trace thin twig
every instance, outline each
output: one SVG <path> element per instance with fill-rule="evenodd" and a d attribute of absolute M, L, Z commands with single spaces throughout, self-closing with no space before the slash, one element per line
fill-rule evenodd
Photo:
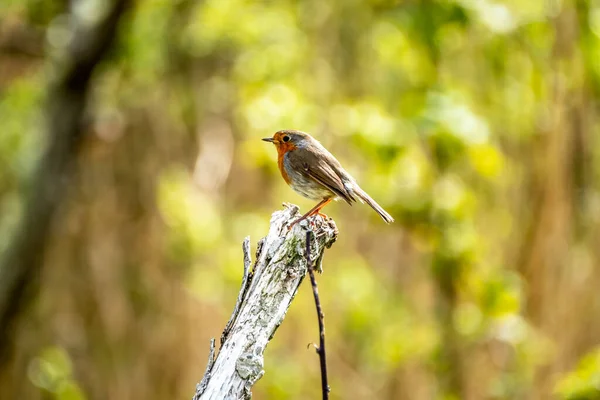
<path fill-rule="evenodd" d="M 319 356 L 321 373 L 322 391 L 322 396 L 323 400 L 327 400 L 329 397 L 330 388 L 328 382 L 326 362 L 324 317 L 318 293 L 318 289 L 310 254 L 310 240 L 312 231 L 308 230 L 306 233 L 306 253 L 307 267 L 311 282 L 317 312 L 320 337 L 319 346 L 315 349 Z"/>
<path fill-rule="evenodd" d="M 242 282 L 240 291 L 238 295 L 234 310 L 230 318 L 225 327 L 220 339 L 220 347 L 222 347 L 238 315 L 252 278 L 252 274 L 250 271 L 250 267 L 252 263 L 250 251 L 250 238 L 247 236 L 244 240 L 242 247 L 243 251 L 244 269 Z"/>
<path fill-rule="evenodd" d="M 215 361 L 215 340 L 213 337 L 210 342 L 210 346 L 209 355 L 207 366 L 203 377 L 200 383 L 197 384 L 195 394 L 192 400 L 199 400 L 201 396 L 205 390 L 211 375 L 211 371 Z"/>

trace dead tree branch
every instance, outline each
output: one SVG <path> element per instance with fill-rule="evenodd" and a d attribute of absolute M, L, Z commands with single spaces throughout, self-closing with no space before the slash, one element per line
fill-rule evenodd
<path fill-rule="evenodd" d="M 268 343 L 283 320 L 290 305 L 307 271 L 308 259 L 316 260 L 316 265 L 320 265 L 325 248 L 330 247 L 337 238 L 337 229 L 333 221 L 317 216 L 296 225 L 289 232 L 287 226 L 300 215 L 296 206 L 286 206 L 286 208 L 273 214 L 268 235 L 259 242 L 253 271 L 248 271 L 249 260 L 248 239 L 244 242 L 245 265 L 243 282 L 238 301 L 222 338 L 222 346 L 212 368 L 207 368 L 204 379 L 197 386 L 193 400 L 251 399 L 251 387 L 262 377 L 264 363 L 263 354 Z M 310 249 L 311 256 L 306 257 L 305 234 L 307 229 L 311 229 L 314 235 L 313 245 Z"/>

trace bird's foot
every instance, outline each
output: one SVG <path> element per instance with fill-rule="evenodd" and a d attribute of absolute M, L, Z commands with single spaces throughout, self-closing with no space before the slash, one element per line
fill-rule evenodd
<path fill-rule="evenodd" d="M 290 231 L 293 227 L 295 225 L 303 220 L 307 218 L 307 216 L 303 216 L 291 222 L 288 226 L 288 231 Z"/>
<path fill-rule="evenodd" d="M 303 220 L 308 219 L 309 223 L 312 228 L 317 228 L 316 219 L 314 218 L 309 218 L 317 215 L 321 217 L 326 221 L 332 220 L 329 216 L 325 214 L 320 212 L 320 209 L 319 211 L 315 211 L 311 213 L 308 213 L 291 222 L 288 226 L 288 231 L 290 231 L 293 227 L 295 225 Z"/>

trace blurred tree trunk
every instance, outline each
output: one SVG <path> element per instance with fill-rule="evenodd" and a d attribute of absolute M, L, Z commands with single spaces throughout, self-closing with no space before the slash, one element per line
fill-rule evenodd
<path fill-rule="evenodd" d="M 551 396 L 556 375 L 572 368 L 584 350 L 597 343 L 600 325 L 595 318 L 582 323 L 580 315 L 598 315 L 593 300 L 594 287 L 600 285 L 600 277 L 591 264 L 596 255 L 585 250 L 594 241 L 586 222 L 589 218 L 590 178 L 590 116 L 593 112 L 587 87 L 590 79 L 583 61 L 582 30 L 587 23 L 580 26 L 578 12 L 586 12 L 582 7 L 578 10 L 567 2 L 554 20 L 555 40 L 552 55 L 548 92 L 550 93 L 545 112 L 539 117 L 540 139 L 533 151 L 538 162 L 533 178 L 534 202 L 531 208 L 533 212 L 528 235 L 523 247 L 521 270 L 527 285 L 526 315 L 555 343 L 556 354 L 538 370 L 531 392 L 532 398 L 547 398 Z M 577 84 L 569 86 L 566 77 L 574 78 Z M 571 310 L 580 310 L 580 314 L 574 314 Z"/>
<path fill-rule="evenodd" d="M 71 180 L 61 180 L 70 190 L 57 190 L 61 196 L 60 209 L 48 229 L 46 254 L 32 252 L 44 266 L 37 276 L 41 282 L 41 292 L 35 308 L 18 324 L 15 356 L 5 374 L 0 377 L 0 398 L 45 399 L 53 387 L 39 388 L 35 369 L 42 351 L 50 347 L 65 350 L 73 367 L 73 379 L 90 399 L 129 398 L 163 399 L 176 397 L 190 390 L 180 383 L 194 381 L 198 373 L 188 367 L 200 357 L 189 349 L 206 350 L 196 342 L 191 325 L 198 327 L 204 314 L 194 315 L 189 311 L 194 300 L 181 287 L 181 276 L 189 265 L 186 260 L 172 258 L 166 243 L 164 222 L 157 205 L 159 177 L 175 160 L 191 171 L 197 151 L 196 130 L 195 110 L 182 113 L 177 104 L 157 104 L 159 98 L 169 98 L 170 86 L 157 84 L 145 100 L 145 107 L 128 106 L 120 95 L 115 101 L 115 117 L 97 116 L 91 125 L 77 124 L 77 140 L 68 143 L 75 149 L 69 154 L 76 173 Z M 104 73 L 115 81 L 129 78 L 109 69 Z M 172 36 L 180 34 L 185 24 L 173 23 Z M 71 97 L 83 111 L 85 103 L 78 97 Z M 136 7 L 133 19 L 145 3 L 141 2 Z M 171 111 L 185 119 L 174 121 Z M 206 311 L 209 319 L 214 318 L 214 311 Z M 56 107 L 56 96 L 48 99 Z M 181 50 L 173 47 L 173 54 Z M 173 327 L 184 328 L 175 332 Z"/>
<path fill-rule="evenodd" d="M 4 369 L 14 350 L 15 325 L 18 318 L 38 292 L 39 278 L 51 227 L 55 215 L 67 196 L 69 188 L 72 182 L 73 168 L 83 140 L 84 126 L 84 114 L 88 100 L 91 77 L 97 65 L 108 51 L 115 39 L 119 22 L 129 3 L 127 0 L 116 0 L 108 6 L 104 17 L 94 26 L 88 26 L 80 20 L 75 19 L 75 26 L 72 39 L 65 54 L 64 67 L 58 80 L 52 83 L 48 94 L 46 114 L 47 121 L 48 147 L 38 166 L 29 188 L 25 205 L 25 213 L 14 237 L 0 265 L 0 355 L 0 370 Z"/>

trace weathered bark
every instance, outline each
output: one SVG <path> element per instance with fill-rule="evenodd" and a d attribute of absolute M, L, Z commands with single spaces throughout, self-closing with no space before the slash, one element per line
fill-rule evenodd
<path fill-rule="evenodd" d="M 222 345 L 215 361 L 211 354 L 205 376 L 197 386 L 194 400 L 213 400 L 251 398 L 250 388 L 264 375 L 263 367 L 264 363 L 263 355 L 266 346 L 283 320 L 290 305 L 307 271 L 306 248 L 306 229 L 313 229 L 314 238 L 311 242 L 311 260 L 315 260 L 319 270 L 325 248 L 331 246 L 337 237 L 337 229 L 332 220 L 325 220 L 320 216 L 301 222 L 288 231 L 288 225 L 300 216 L 297 206 L 291 205 L 273 214 L 268 235 L 259 241 L 254 268 L 250 271 L 249 237 L 245 239 L 243 247 L 245 265 L 243 282 L 235 309 L 221 339 Z"/>

